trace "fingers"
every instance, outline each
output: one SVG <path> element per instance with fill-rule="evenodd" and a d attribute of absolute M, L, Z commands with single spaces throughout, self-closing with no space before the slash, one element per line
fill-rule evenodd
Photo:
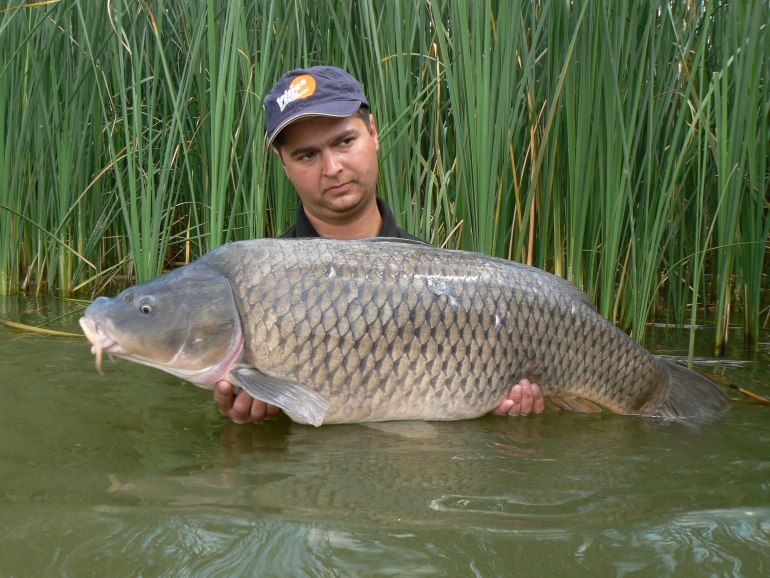
<path fill-rule="evenodd" d="M 514 385 L 509 394 L 508 398 L 513 402 L 508 412 L 508 415 L 517 417 L 522 415 L 522 406 L 523 388 L 526 384 L 529 388 L 529 382 L 526 380 L 522 380 L 521 382 Z M 525 412 L 523 416 L 528 415 Z"/>
<path fill-rule="evenodd" d="M 266 410 L 265 419 L 272 419 L 278 416 L 281 412 L 280 408 L 271 404 L 266 404 Z"/>
<path fill-rule="evenodd" d="M 511 410 L 515 402 L 510 398 L 510 392 L 509 397 L 503 400 L 499 406 L 490 413 L 498 415 L 507 415 Z"/>
<path fill-rule="evenodd" d="M 499 415 L 525 416 L 532 412 L 539 413 L 543 412 L 545 406 L 542 391 L 538 385 L 529 383 L 531 382 L 525 378 L 512 387 L 507 398 L 501 402 L 500 406 L 491 413 Z"/>
<path fill-rule="evenodd" d="M 532 412 L 533 406 L 533 397 L 531 384 L 528 380 L 524 379 L 520 382 L 521 386 L 521 396 L 520 415 L 525 416 Z"/>
<path fill-rule="evenodd" d="M 533 411 L 536 413 L 542 413 L 545 408 L 545 403 L 543 394 L 539 386 L 535 384 L 532 384 L 533 406 Z"/>
<path fill-rule="evenodd" d="M 232 409 L 232 405 L 234 400 L 233 385 L 226 381 L 219 381 L 216 386 L 214 396 L 219 412 L 226 417 Z"/>
<path fill-rule="evenodd" d="M 240 424 L 251 422 L 258 423 L 264 420 L 276 417 L 280 412 L 280 408 L 253 398 L 244 390 L 239 391 L 235 396 L 233 392 L 233 385 L 226 381 L 219 381 L 215 389 L 214 399 L 221 414 Z"/>
<path fill-rule="evenodd" d="M 261 421 L 264 417 L 264 407 L 261 413 L 258 406 L 252 415 L 252 405 L 257 401 L 242 389 L 235 397 L 229 417 L 237 423 L 245 423 L 251 421 Z M 265 402 L 257 402 L 263 404 Z"/>

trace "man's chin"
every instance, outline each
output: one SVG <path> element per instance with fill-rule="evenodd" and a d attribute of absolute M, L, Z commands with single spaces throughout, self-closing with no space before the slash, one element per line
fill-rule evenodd
<path fill-rule="evenodd" d="M 357 212 L 364 209 L 368 204 L 366 196 L 356 191 L 345 191 L 344 193 L 334 194 L 333 193 L 324 195 L 325 209 L 333 215 L 346 215 Z"/>

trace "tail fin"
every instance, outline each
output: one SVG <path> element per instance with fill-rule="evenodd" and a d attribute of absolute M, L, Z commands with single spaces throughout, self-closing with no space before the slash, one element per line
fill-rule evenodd
<path fill-rule="evenodd" d="M 720 388 L 706 378 L 686 368 L 664 359 L 660 360 L 664 362 L 669 374 L 669 391 L 667 400 L 658 410 L 657 415 L 665 418 L 695 422 L 702 422 L 711 421 L 719 418 L 729 409 L 731 404 L 729 396 Z"/>

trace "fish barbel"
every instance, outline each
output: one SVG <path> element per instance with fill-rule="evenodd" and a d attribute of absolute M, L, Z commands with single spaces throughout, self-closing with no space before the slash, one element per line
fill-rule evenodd
<path fill-rule="evenodd" d="M 522 264 L 468 252 L 441 249 L 412 242 L 382 239 L 358 241 L 261 239 L 228 244 L 179 269 L 130 288 L 111 299 L 100 297 L 88 308 L 80 321 L 99 363 L 102 352 L 156 367 L 211 390 L 221 378 L 247 390 L 252 396 L 282 408 L 294 420 L 313 424 L 417 419 L 450 420 L 478 417 L 499 406 L 513 384 L 525 377 L 540 385 L 547 402 L 574 411 L 598 411 L 600 406 L 617 413 L 696 421 L 718 417 L 730 406 L 729 396 L 706 378 L 648 352 L 601 315 L 583 292 L 558 276 Z"/>

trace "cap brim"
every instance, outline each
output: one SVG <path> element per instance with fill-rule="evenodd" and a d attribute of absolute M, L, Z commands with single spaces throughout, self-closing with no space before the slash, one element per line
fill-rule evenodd
<path fill-rule="evenodd" d="M 321 116 L 326 117 L 337 117 L 341 118 L 353 115 L 363 104 L 361 100 L 347 101 L 338 101 L 326 103 L 320 103 L 311 107 L 307 107 L 288 117 L 279 125 L 276 128 L 268 140 L 267 147 L 269 148 L 278 134 L 287 126 L 292 123 L 302 119 Z"/>

